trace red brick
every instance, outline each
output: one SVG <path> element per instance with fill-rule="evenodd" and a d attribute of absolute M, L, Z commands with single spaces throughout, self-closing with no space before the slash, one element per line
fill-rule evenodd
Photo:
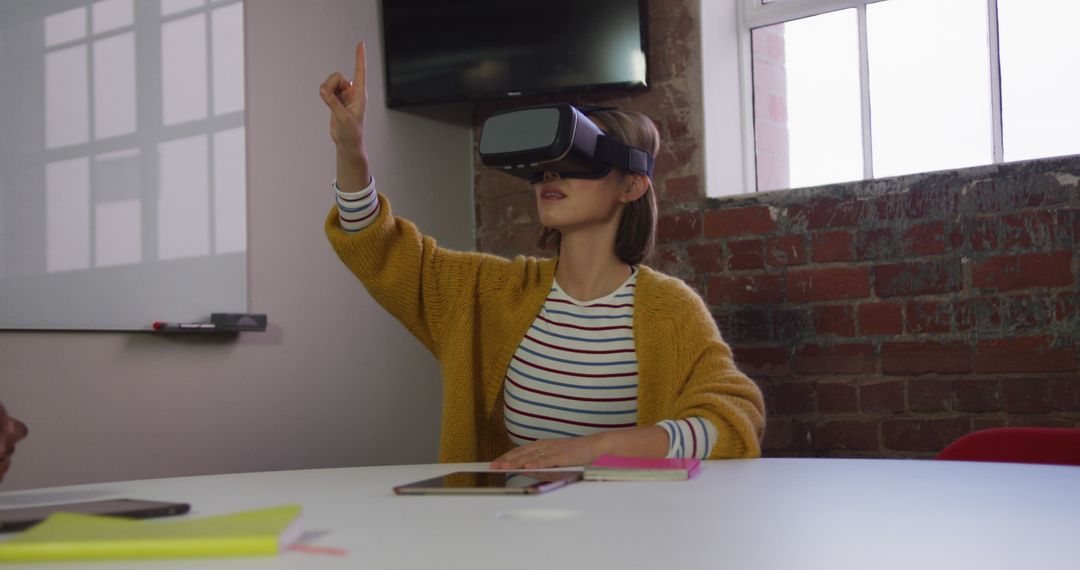
<path fill-rule="evenodd" d="M 801 236 L 792 235 L 772 238 L 767 239 L 765 245 L 766 261 L 769 267 L 782 267 L 806 264 L 806 257 L 805 239 Z"/>
<path fill-rule="evenodd" d="M 684 268 L 683 263 L 679 256 L 678 248 L 668 245 L 658 245 L 649 258 L 649 264 L 654 268 L 665 273 L 677 275 Z"/>
<path fill-rule="evenodd" d="M 814 233 L 811 239 L 812 261 L 816 263 L 839 262 L 849 261 L 853 259 L 852 250 L 853 234 L 845 231 Z"/>
<path fill-rule="evenodd" d="M 974 412 L 989 412 L 1001 410 L 1002 404 L 1001 381 L 994 379 L 965 379 L 955 381 L 953 387 L 955 395 L 956 407 L 957 411 Z"/>
<path fill-rule="evenodd" d="M 763 239 L 755 239 L 737 240 L 728 241 L 728 249 L 730 256 L 728 259 L 728 268 L 732 270 L 761 269 L 765 266 L 763 251 Z"/>
<path fill-rule="evenodd" d="M 1070 211 L 1072 233 L 1071 237 L 1073 244 L 1080 245 L 1080 209 L 1075 209 Z"/>
<path fill-rule="evenodd" d="M 1072 375 L 1074 376 L 1053 378 L 1048 381 L 1048 389 L 1051 408 L 1055 410 L 1076 412 L 1080 410 L 1080 375 Z"/>
<path fill-rule="evenodd" d="M 1048 181 L 1038 180 L 1038 175 L 1025 174 L 1022 178 L 1016 179 L 1005 178 L 993 180 L 979 181 L 962 197 L 968 209 L 986 213 L 1015 210 L 1043 205 L 1046 201 Z"/>
<path fill-rule="evenodd" d="M 774 386 L 774 412 L 780 414 L 792 414 L 809 413 L 814 411 L 814 385 L 810 382 L 801 382 L 785 381 Z"/>
<path fill-rule="evenodd" d="M 1003 298 L 1007 317 L 1008 329 L 1011 334 L 1022 333 L 1037 333 L 1045 331 L 1054 324 L 1055 300 L 1047 296 L 1015 295 Z"/>
<path fill-rule="evenodd" d="M 1002 324 L 1002 316 L 1001 299 L 996 297 L 978 297 L 965 300 L 957 304 L 956 309 L 957 327 L 958 331 L 966 331 L 972 329 L 982 332 L 992 333 L 998 331 Z"/>
<path fill-rule="evenodd" d="M 657 157 L 654 164 L 654 171 L 667 173 L 676 172 L 683 167 L 690 164 L 697 150 L 697 143 L 691 140 L 673 141 L 668 144 L 663 145 L 661 151 Z"/>
<path fill-rule="evenodd" d="M 946 251 L 947 242 L 944 222 L 939 221 L 914 226 L 905 231 L 902 237 L 910 253 L 919 256 L 928 256 L 941 254 Z"/>
<path fill-rule="evenodd" d="M 1064 250 L 1050 253 L 1034 253 L 1017 255 L 997 256 L 975 262 L 972 268 L 972 282 L 975 287 L 1002 292 L 1024 289 L 1032 287 L 1058 287 L 1070 285 L 1075 282 L 1071 269 L 1073 251 Z"/>
<path fill-rule="evenodd" d="M 865 413 L 895 413 L 905 411 L 904 382 L 898 380 L 859 385 L 860 409 Z"/>
<path fill-rule="evenodd" d="M 793 445 L 792 428 L 793 420 L 786 418 L 777 418 L 771 415 L 767 420 L 765 432 L 761 444 L 763 452 L 766 454 L 771 451 L 789 452 Z"/>
<path fill-rule="evenodd" d="M 871 260 L 888 259 L 899 257 L 902 245 L 895 229 L 887 227 L 862 231 L 856 239 L 856 260 Z"/>
<path fill-rule="evenodd" d="M 698 202 L 703 195 L 700 182 L 698 175 L 692 175 L 668 178 L 663 182 L 664 188 L 664 192 L 660 199 L 676 203 L 691 203 Z"/>
<path fill-rule="evenodd" d="M 822 414 L 839 413 L 852 413 L 858 411 L 858 394 L 856 386 L 847 383 L 835 382 L 818 382 L 817 387 L 817 411 Z"/>
<path fill-rule="evenodd" d="M 1005 412 L 1011 414 L 1047 414 L 1051 409 L 1051 404 L 1049 400 L 1049 386 L 1046 378 L 1011 378 L 1002 380 L 1002 389 Z"/>
<path fill-rule="evenodd" d="M 730 313 L 730 329 L 721 329 L 725 336 L 733 343 L 754 343 L 772 340 L 773 334 L 770 317 L 766 310 L 750 308 L 737 310 Z"/>
<path fill-rule="evenodd" d="M 864 303 L 858 306 L 859 331 L 863 335 L 892 335 L 901 334 L 903 326 L 902 317 L 902 307 L 900 303 L 882 302 Z"/>
<path fill-rule="evenodd" d="M 808 310 L 804 307 L 789 309 L 780 309 L 773 311 L 771 318 L 771 327 L 774 340 L 782 342 L 797 342 L 813 336 L 813 324 Z"/>
<path fill-rule="evenodd" d="M 938 452 L 950 443 L 969 432 L 970 428 L 970 421 L 965 418 L 950 418 L 946 419 L 897 419 L 882 421 L 882 441 L 885 448 L 893 450 L 908 451 Z"/>
<path fill-rule="evenodd" d="M 880 447 L 877 422 L 864 420 L 835 420 L 818 423 L 814 428 L 814 447 L 818 450 L 878 451 Z"/>
<path fill-rule="evenodd" d="M 976 372 L 1064 372 L 1077 370 L 1077 351 L 1069 339 L 1058 338 L 1056 344 L 1054 338 L 1045 336 L 1036 336 L 981 341 L 977 344 L 974 363 Z"/>
<path fill-rule="evenodd" d="M 661 241 L 675 241 L 699 239 L 701 235 L 701 216 L 698 211 L 691 212 L 677 212 L 659 216 L 657 226 L 657 239 Z"/>
<path fill-rule="evenodd" d="M 762 443 L 763 450 L 770 451 L 780 451 L 784 456 L 794 451 L 808 450 L 810 446 L 812 430 L 812 423 L 788 418 L 778 418 L 774 416 L 770 416 L 767 421 L 767 425 Z"/>
<path fill-rule="evenodd" d="M 995 218 L 964 218 L 961 223 L 961 229 L 963 234 L 967 236 L 967 247 L 972 251 L 976 252 L 993 251 L 998 249 L 1000 242 L 998 235 L 1000 226 L 999 220 Z"/>
<path fill-rule="evenodd" d="M 1053 244 L 1055 235 L 1054 228 L 1055 217 L 1052 212 L 1045 210 L 1022 212 L 1006 215 L 1001 217 L 1002 246 L 1006 249 L 1040 247 L 1046 248 Z"/>
<path fill-rule="evenodd" d="M 873 346 L 868 344 L 839 344 L 837 345 L 805 345 L 796 349 L 795 355 L 794 368 L 797 373 L 808 374 L 863 374 L 875 372 L 876 362 Z"/>
<path fill-rule="evenodd" d="M 940 412 L 951 411 L 955 407 L 952 388 L 953 382 L 948 380 L 931 379 L 923 380 L 909 380 L 908 385 L 908 410 L 916 412 Z"/>
<path fill-rule="evenodd" d="M 869 269 L 865 267 L 838 267 L 834 268 L 792 270 L 787 273 L 788 291 L 789 301 L 796 302 L 818 301 L 840 299 L 856 299 L 868 297 L 870 292 L 869 283 Z"/>
<path fill-rule="evenodd" d="M 910 296 L 928 294 L 938 294 L 959 291 L 962 286 L 962 272 L 959 260 L 949 260 L 947 261 L 916 262 L 881 265 L 874 267 L 875 293 L 880 297 Z"/>
<path fill-rule="evenodd" d="M 855 329 L 854 308 L 850 305 L 831 305 L 827 306 L 816 306 L 812 308 L 812 313 L 815 329 L 818 335 L 834 335 L 850 337 L 855 336 Z"/>
<path fill-rule="evenodd" d="M 789 350 L 787 346 L 772 346 L 768 347 L 735 347 L 735 359 L 739 369 L 750 377 L 769 376 L 784 376 L 790 373 Z"/>
<path fill-rule="evenodd" d="M 717 273 L 722 271 L 725 257 L 721 244 L 691 244 L 686 246 L 686 250 L 690 266 L 699 274 Z"/>
<path fill-rule="evenodd" d="M 813 201 L 808 217 L 808 228 L 813 229 L 843 227 L 849 227 L 857 224 L 860 217 L 860 203 L 855 200 L 841 200 L 830 198 L 821 198 Z"/>
<path fill-rule="evenodd" d="M 972 358 L 970 349 L 967 345 L 957 342 L 889 342 L 882 345 L 881 351 L 882 373 L 888 375 L 916 375 L 932 373 L 952 374 L 972 372 Z"/>
<path fill-rule="evenodd" d="M 960 193 L 955 189 L 946 185 L 940 185 L 940 182 L 930 182 L 938 185 L 926 187 L 914 187 L 904 196 L 904 218 L 908 220 L 918 220 L 958 211 L 960 202 Z"/>
<path fill-rule="evenodd" d="M 736 276 L 722 275 L 711 278 L 708 283 L 708 293 L 709 303 L 716 305 L 726 303 L 759 304 L 778 304 L 782 302 L 784 297 L 784 287 L 783 278 L 778 275 L 760 274 L 762 275 L 744 275 Z"/>
<path fill-rule="evenodd" d="M 1080 303 L 1080 294 L 1072 293 L 1060 293 L 1053 301 L 1053 322 L 1060 323 L 1068 322 L 1077 317 L 1077 308 Z"/>
<path fill-rule="evenodd" d="M 919 301 L 906 303 L 907 331 L 912 334 L 929 333 L 947 333 L 951 331 L 953 324 L 955 304 L 949 303 Z"/>
<path fill-rule="evenodd" d="M 704 223 L 706 237 L 719 238 L 742 235 L 757 235 L 770 233 L 775 230 L 775 222 L 772 217 L 770 210 L 767 206 L 750 206 L 749 207 L 722 209 L 710 209 L 705 212 Z"/>

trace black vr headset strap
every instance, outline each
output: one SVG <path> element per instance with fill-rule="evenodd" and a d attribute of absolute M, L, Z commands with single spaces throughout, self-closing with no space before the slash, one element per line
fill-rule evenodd
<path fill-rule="evenodd" d="M 647 152 L 641 149 L 630 146 L 608 135 L 601 135 L 597 140 L 594 154 L 595 158 L 605 163 L 651 177 L 654 163 L 653 157 Z"/>

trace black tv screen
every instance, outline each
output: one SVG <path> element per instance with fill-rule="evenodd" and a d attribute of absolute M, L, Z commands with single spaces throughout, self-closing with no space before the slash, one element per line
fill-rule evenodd
<path fill-rule="evenodd" d="M 633 89 L 646 87 L 645 0 L 383 0 L 382 11 L 387 100 L 389 106 L 473 100 L 569 92 L 618 87 Z"/>

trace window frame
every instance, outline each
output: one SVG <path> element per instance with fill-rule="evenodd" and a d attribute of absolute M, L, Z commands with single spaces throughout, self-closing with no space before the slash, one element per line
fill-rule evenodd
<path fill-rule="evenodd" d="M 756 28 L 778 24 L 846 9 L 855 9 L 857 13 L 859 45 L 863 180 L 874 179 L 873 160 L 866 8 L 870 4 L 889 0 L 775 0 L 767 3 L 763 0 L 736 0 L 738 35 L 739 76 L 742 124 L 743 176 L 746 193 L 759 192 L 757 179 L 756 162 L 753 76 L 752 31 Z M 1004 163 L 997 0 L 985 0 L 987 8 L 991 111 L 989 119 L 991 123 L 993 165 Z"/>

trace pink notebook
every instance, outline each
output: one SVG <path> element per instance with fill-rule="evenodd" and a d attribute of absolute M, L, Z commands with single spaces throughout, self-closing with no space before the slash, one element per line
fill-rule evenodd
<path fill-rule="evenodd" d="M 584 469 L 584 480 L 683 480 L 691 478 L 696 474 L 700 466 L 700 459 L 635 458 L 610 455 L 603 455 Z"/>

